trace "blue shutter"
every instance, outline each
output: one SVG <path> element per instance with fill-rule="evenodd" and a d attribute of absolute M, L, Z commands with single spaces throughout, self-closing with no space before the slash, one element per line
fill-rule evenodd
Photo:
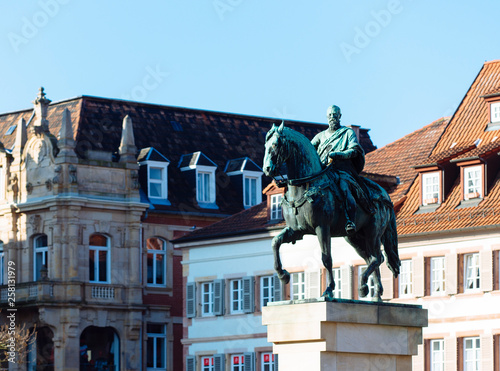
<path fill-rule="evenodd" d="M 278 363 L 278 354 L 274 354 L 274 366 L 273 371 L 277 371 L 279 370 Z"/>
<path fill-rule="evenodd" d="M 243 311 L 246 313 L 250 313 L 254 312 L 254 277 L 245 277 L 242 279 L 243 291 Z"/>
<path fill-rule="evenodd" d="M 223 354 L 215 354 L 214 357 L 214 371 L 225 371 L 225 355 Z"/>
<path fill-rule="evenodd" d="M 214 314 L 217 315 L 224 315 L 224 280 L 220 279 L 218 280 L 214 280 Z"/>
<path fill-rule="evenodd" d="M 280 301 L 285 299 L 283 298 L 282 297 L 282 291 L 281 282 L 277 274 L 274 274 L 273 277 L 273 282 L 274 300 L 272 301 Z"/>
<path fill-rule="evenodd" d="M 196 369 L 196 358 L 193 356 L 187 356 L 186 361 L 186 371 L 195 371 Z"/>
<path fill-rule="evenodd" d="M 196 316 L 196 306 L 195 295 L 196 285 L 193 281 L 192 283 L 188 283 L 186 286 L 186 314 L 187 318 L 192 318 Z"/>
<path fill-rule="evenodd" d="M 244 371 L 255 371 L 255 353 L 251 352 L 248 352 L 243 354 L 244 356 Z"/>

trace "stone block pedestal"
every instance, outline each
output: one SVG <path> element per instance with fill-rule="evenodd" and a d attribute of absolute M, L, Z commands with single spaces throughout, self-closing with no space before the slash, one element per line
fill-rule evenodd
<path fill-rule="evenodd" d="M 268 341 L 273 343 L 273 352 L 278 354 L 279 370 L 294 371 L 379 371 L 412 371 L 412 355 L 417 355 L 417 346 L 422 343 L 422 328 L 427 326 L 427 311 L 419 306 L 387 303 L 377 303 L 339 299 L 330 303 L 320 299 L 298 301 L 286 301 L 270 303 L 263 310 L 262 320 L 268 331 Z"/>

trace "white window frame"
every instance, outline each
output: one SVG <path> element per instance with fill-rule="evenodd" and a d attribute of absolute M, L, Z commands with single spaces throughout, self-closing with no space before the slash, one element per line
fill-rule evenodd
<path fill-rule="evenodd" d="M 463 169 L 464 174 L 463 175 L 464 183 L 463 187 L 464 191 L 464 199 L 467 200 L 475 198 L 483 198 L 483 167 L 480 165 L 476 165 L 474 166 L 468 166 Z M 473 173 L 473 178 L 469 179 L 469 175 Z M 470 179 L 473 183 L 470 187 L 469 183 Z M 477 173 L 478 171 L 479 175 L 477 178 Z"/>
<path fill-rule="evenodd" d="M 149 278 L 149 271 L 150 267 L 146 263 L 146 282 L 147 286 L 152 287 L 166 287 L 167 285 L 166 279 L 167 269 L 167 241 L 161 238 L 157 237 L 151 237 L 158 240 L 162 242 L 163 249 L 161 250 L 147 249 L 147 254 L 146 259 L 148 260 L 151 254 L 153 262 L 152 268 L 152 272 L 153 282 L 149 284 L 148 276 Z M 162 257 L 163 262 L 162 266 L 163 272 L 163 283 L 156 283 L 157 271 L 157 264 L 155 264 L 157 257 Z"/>
<path fill-rule="evenodd" d="M 261 371 L 275 371 L 275 355 L 271 352 L 265 352 L 261 353 Z M 267 368 L 265 367 L 268 366 Z"/>
<path fill-rule="evenodd" d="M 244 207 L 247 208 L 260 204 L 262 201 L 262 173 L 258 172 L 248 171 L 243 171 L 243 199 Z M 247 179 L 248 181 L 255 180 L 255 188 L 248 191 Z M 247 198 L 247 192 L 250 199 L 249 201 Z M 254 202 L 252 202 L 252 198 L 255 198 Z"/>
<path fill-rule="evenodd" d="M 1 240 L 0 242 L 0 285 L 4 285 L 6 282 L 6 277 L 4 277 L 5 271 L 6 273 L 5 264 L 5 259 L 4 244 Z"/>
<path fill-rule="evenodd" d="M 306 285 L 305 272 L 295 272 L 290 275 L 290 296 L 291 300 L 302 300 L 306 298 L 305 294 L 306 292 Z"/>
<path fill-rule="evenodd" d="M 401 260 L 400 272 L 399 279 L 399 298 L 410 297 L 413 295 L 413 286 L 412 282 L 413 276 L 413 266 L 411 258 L 406 260 Z"/>
<path fill-rule="evenodd" d="M 201 317 L 210 317 L 214 316 L 214 306 L 215 302 L 214 297 L 214 281 L 208 281 L 200 283 L 201 289 L 201 306 L 202 304 L 201 313 Z"/>
<path fill-rule="evenodd" d="M 274 278 L 273 274 L 268 276 L 264 276 L 260 277 L 260 307 L 262 308 L 266 306 L 268 302 L 273 302 L 274 300 Z"/>
<path fill-rule="evenodd" d="M 430 362 L 430 371 L 444 371 L 444 339 L 434 339 L 429 342 Z"/>
<path fill-rule="evenodd" d="M 480 258 L 479 253 L 473 253 L 469 254 L 464 254 L 464 274 L 463 278 L 464 288 L 464 292 L 478 291 L 480 288 L 481 277 L 480 274 Z"/>
<path fill-rule="evenodd" d="M 196 168 L 196 199 L 198 203 L 201 207 L 209 205 L 215 204 L 216 200 L 215 169 L 217 168 L 208 166 L 202 166 L 198 165 Z M 208 175 L 208 191 L 206 195 L 202 194 L 202 190 L 205 191 L 205 185 L 207 182 L 204 177 L 200 184 L 199 177 L 202 175 Z"/>
<path fill-rule="evenodd" d="M 160 324 L 148 323 L 152 325 L 159 325 L 163 327 L 163 331 L 161 333 L 155 332 L 151 332 L 147 331 L 147 336 L 148 340 L 153 339 L 153 358 L 155 365 L 152 367 L 147 367 L 148 371 L 167 371 L 167 329 L 165 324 Z M 158 351 L 164 352 L 163 353 L 164 364 L 165 363 L 164 367 L 160 367 L 156 364 Z M 158 340 L 163 339 L 163 349 L 158 349 Z M 147 325 L 145 329 L 147 330 Z"/>
<path fill-rule="evenodd" d="M 373 276 L 373 272 L 368 278 L 367 283 L 369 289 L 368 292 L 367 296 L 363 298 L 358 298 L 361 300 L 371 300 L 373 297 L 375 290 L 375 284 Z M 358 267 L 358 284 L 359 286 L 361 276 L 368 267 L 367 265 L 363 265 Z"/>
<path fill-rule="evenodd" d="M 243 308 L 243 279 L 235 279 L 230 281 L 229 289 L 230 293 L 230 314 L 240 314 L 244 313 Z"/>
<path fill-rule="evenodd" d="M 500 122 L 500 102 L 490 103 L 490 119 L 491 123 L 495 123 Z"/>
<path fill-rule="evenodd" d="M 146 161 L 145 163 L 147 166 L 148 172 L 147 176 L 148 180 L 148 198 L 155 200 L 168 200 L 168 168 L 169 164 L 168 162 L 150 161 Z M 151 183 L 156 184 L 160 184 L 161 196 L 151 196 Z M 151 169 L 161 169 L 161 179 L 151 179 Z"/>
<path fill-rule="evenodd" d="M 231 355 L 231 371 L 244 371 L 244 355 L 242 354 L 235 354 Z M 235 362 L 236 359 L 238 359 L 238 363 Z"/>
<path fill-rule="evenodd" d="M 33 260 L 33 281 L 37 281 L 41 279 L 41 270 L 44 265 L 48 268 L 48 238 L 46 234 L 42 234 L 37 236 L 33 240 L 33 247 L 34 245 L 33 253 L 34 251 Z M 45 238 L 47 242 L 44 246 L 37 246 L 38 241 L 42 239 Z M 42 266 L 40 267 L 37 266 L 37 261 L 38 261 L 37 257 L 40 253 L 42 257 L 41 262 Z"/>
<path fill-rule="evenodd" d="M 281 201 L 283 197 L 284 196 L 280 193 L 278 194 L 274 194 L 270 196 L 270 209 L 271 207 L 270 218 L 272 220 L 280 220 L 283 218 L 282 211 Z"/>
<path fill-rule="evenodd" d="M 430 292 L 431 296 L 440 296 L 445 295 L 446 291 L 445 292 L 446 286 L 446 279 L 445 258 L 443 255 L 438 257 L 430 257 Z"/>
<path fill-rule="evenodd" d="M 463 363 L 464 370 L 479 371 L 481 368 L 481 354 L 480 337 L 464 337 L 463 340 L 463 359 L 464 365 Z M 469 347 L 467 346 L 469 341 L 471 346 Z"/>
<path fill-rule="evenodd" d="M 441 182 L 440 180 L 441 178 L 439 170 L 434 172 L 422 173 L 422 203 L 425 207 L 425 205 L 439 204 L 441 203 Z M 432 181 L 428 184 L 427 184 L 429 180 Z M 437 186 L 437 190 L 433 189 Z"/>
<path fill-rule="evenodd" d="M 96 235 L 102 236 L 106 238 L 106 246 L 94 246 L 89 244 L 89 256 L 91 251 L 95 252 L 94 253 L 94 280 L 90 280 L 90 275 L 89 278 L 89 282 L 93 283 L 106 284 L 110 284 L 111 268 L 111 256 L 110 239 L 107 235 L 97 233 Z M 106 281 L 99 281 L 99 251 L 106 251 Z M 89 263 L 90 265 L 90 260 Z"/>
<path fill-rule="evenodd" d="M 332 270 L 335 284 L 335 288 L 333 291 L 333 297 L 336 298 L 342 298 L 342 287 L 341 268 L 339 267 L 337 268 L 333 268 Z"/>
<path fill-rule="evenodd" d="M 213 371 L 215 370 L 214 361 L 214 356 L 202 356 L 200 359 L 200 367 L 201 371 Z M 205 361 L 208 361 L 208 365 L 205 365 Z"/>

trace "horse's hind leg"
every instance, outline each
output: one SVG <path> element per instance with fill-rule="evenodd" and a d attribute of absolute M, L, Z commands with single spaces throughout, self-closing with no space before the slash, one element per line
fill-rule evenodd
<path fill-rule="evenodd" d="M 318 226 L 316 229 L 316 233 L 318 240 L 320 244 L 322 255 L 322 261 L 325 268 L 328 274 L 329 284 L 326 289 L 322 296 L 329 299 L 333 299 L 333 290 L 335 289 L 335 285 L 333 273 L 332 268 L 331 243 L 331 236 L 329 226 Z"/>
<path fill-rule="evenodd" d="M 294 242 L 303 238 L 303 233 L 298 232 L 289 227 L 285 227 L 278 235 L 273 238 L 272 242 L 272 246 L 274 254 L 275 264 L 275 269 L 279 277 L 283 284 L 287 284 L 290 279 L 290 275 L 287 271 L 282 269 L 282 265 L 279 252 L 280 246 L 284 243 Z"/>

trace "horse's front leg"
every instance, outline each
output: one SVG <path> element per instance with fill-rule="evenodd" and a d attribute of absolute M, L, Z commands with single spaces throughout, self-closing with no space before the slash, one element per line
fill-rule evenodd
<path fill-rule="evenodd" d="M 285 227 L 278 235 L 273 238 L 272 242 L 272 246 L 274 255 L 275 265 L 275 269 L 279 277 L 283 284 L 289 283 L 290 279 L 290 274 L 286 270 L 282 269 L 282 265 L 279 252 L 280 246 L 284 243 L 294 242 L 302 238 L 304 236 L 299 232 L 295 231 L 289 227 Z"/>
<path fill-rule="evenodd" d="M 316 229 L 316 233 L 318 240 L 320 244 L 322 255 L 322 261 L 324 266 L 327 271 L 328 275 L 329 283 L 325 291 L 322 296 L 330 300 L 334 298 L 333 290 L 335 289 L 335 285 L 332 266 L 331 245 L 331 235 L 329 226 L 318 226 Z"/>
<path fill-rule="evenodd" d="M 383 288 L 381 281 L 381 277 L 379 265 L 374 271 L 374 282 L 375 286 L 374 295 L 371 301 L 382 302 Z M 383 263 L 383 259 L 382 257 L 382 261 Z"/>

